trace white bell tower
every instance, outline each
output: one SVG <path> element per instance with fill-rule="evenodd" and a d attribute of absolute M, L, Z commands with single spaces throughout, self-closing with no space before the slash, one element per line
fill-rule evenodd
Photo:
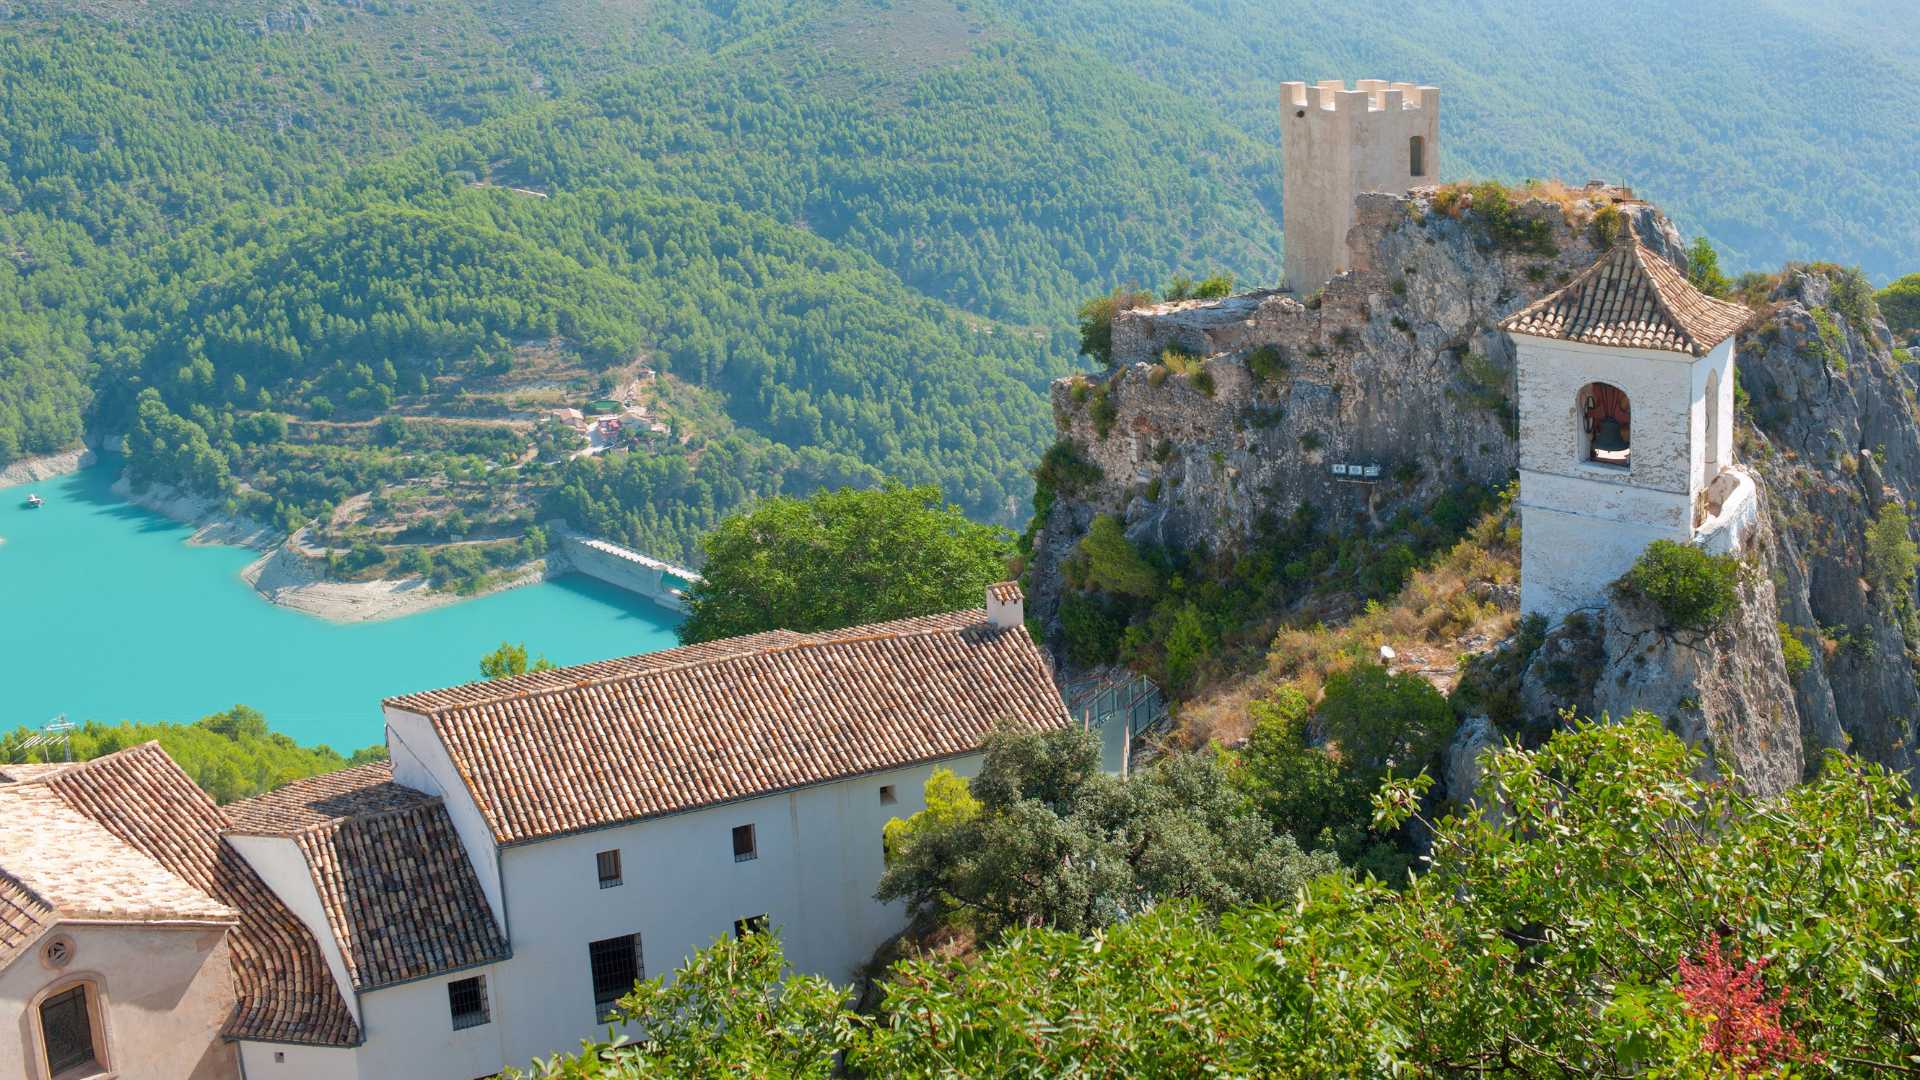
<path fill-rule="evenodd" d="M 1629 569 L 1652 540 L 1698 543 L 1719 553 L 1739 549 L 1743 528 L 1758 513 L 1753 480 L 1731 461 L 1734 387 L 1734 333 L 1751 316 L 1747 308 L 1700 294 L 1679 271 L 1641 245 L 1628 226 L 1619 244 L 1562 289 L 1513 314 L 1500 325 L 1516 342 L 1522 547 L 1522 610 L 1557 622 L 1572 611 L 1605 603 L 1607 587 Z"/>

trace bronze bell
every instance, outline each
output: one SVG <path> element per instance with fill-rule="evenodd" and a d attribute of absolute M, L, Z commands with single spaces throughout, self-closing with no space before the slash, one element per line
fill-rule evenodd
<path fill-rule="evenodd" d="M 1608 417 L 1602 421 L 1593 441 L 1593 450 L 1612 453 L 1628 450 L 1630 445 L 1623 437 L 1620 423 L 1616 418 Z"/>

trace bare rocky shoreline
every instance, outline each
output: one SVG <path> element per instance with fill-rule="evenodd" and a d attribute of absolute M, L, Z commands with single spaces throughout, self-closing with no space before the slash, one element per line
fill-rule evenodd
<path fill-rule="evenodd" d="M 419 576 L 359 582 L 328 581 L 317 562 L 294 551 L 275 529 L 246 518 L 226 515 L 214 501 L 159 485 L 135 493 L 124 476 L 114 483 L 112 491 L 134 504 L 197 528 L 188 544 L 247 547 L 262 554 L 241 571 L 241 577 L 266 601 L 333 622 L 350 623 L 395 618 L 508 589 L 542 582 L 561 571 L 548 560 L 539 560 L 482 590 L 467 595 L 432 589 L 427 579 Z"/>
<path fill-rule="evenodd" d="M 92 447 L 82 447 L 52 454 L 20 459 L 0 467 L 0 487 L 8 487 L 42 481 L 76 472 L 95 463 L 97 456 Z"/>

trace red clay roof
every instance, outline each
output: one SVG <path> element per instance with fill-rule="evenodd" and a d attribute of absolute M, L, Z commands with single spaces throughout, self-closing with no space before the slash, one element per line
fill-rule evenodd
<path fill-rule="evenodd" d="M 367 990 L 504 959 L 510 951 L 440 798 L 393 783 L 390 763 L 379 762 L 301 780 L 226 808 L 237 834 L 288 836 L 304 856 L 355 988 Z"/>
<path fill-rule="evenodd" d="M 227 1037 L 325 1045 L 354 1045 L 362 1036 L 312 935 L 220 835 L 231 824 L 224 813 L 153 741 L 45 775 L 39 782 L 72 807 L 200 890 L 238 912 L 239 923 L 228 937 L 237 1005 L 223 1032 Z"/>
<path fill-rule="evenodd" d="M 1636 238 L 1625 238 L 1563 288 L 1514 313 L 1499 325 L 1510 333 L 1610 346 L 1704 355 L 1739 329 L 1753 313 L 1743 306 L 1703 295 L 1670 263 L 1647 250 Z"/>
<path fill-rule="evenodd" d="M 1002 718 L 1031 729 L 1060 727 L 1069 721 L 1044 657 L 1022 628 L 996 630 L 978 609 L 814 634 L 775 632 L 391 699 L 387 705 L 428 717 L 502 846 L 968 753 Z"/>

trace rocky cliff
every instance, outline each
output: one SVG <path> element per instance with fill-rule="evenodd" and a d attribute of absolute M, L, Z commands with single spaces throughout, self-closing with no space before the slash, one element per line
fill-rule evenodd
<path fill-rule="evenodd" d="M 1494 223 L 1454 202 L 1444 213 L 1431 193 L 1362 195 L 1350 243 L 1356 268 L 1309 297 L 1271 290 L 1122 311 L 1113 322 L 1113 363 L 1104 374 L 1056 381 L 1051 395 L 1059 436 L 1100 469 L 1100 478 L 1054 502 L 1037 532 L 1032 561 L 1032 611 L 1044 626 L 1055 617 L 1063 583 L 1060 566 L 1098 513 L 1121 515 L 1132 541 L 1220 551 L 1246 543 L 1264 521 L 1283 520 L 1303 503 L 1317 508 L 1328 527 L 1373 522 L 1461 483 L 1502 486 L 1516 465 L 1511 429 L 1512 349 L 1497 321 L 1568 280 L 1605 246 L 1592 214 L 1619 194 L 1595 191 L 1592 200 L 1520 202 Z M 1649 247 L 1678 255 L 1680 241 L 1669 223 L 1649 205 L 1627 202 L 1611 221 L 1634 228 Z"/>
<path fill-rule="evenodd" d="M 1326 530 L 1363 532 L 1460 484 L 1501 486 L 1513 475 L 1512 350 L 1497 321 L 1566 280 L 1598 255 L 1613 228 L 1632 228 L 1650 248 L 1684 267 L 1679 239 L 1663 215 L 1612 190 L 1514 203 L 1489 216 L 1438 193 L 1362 196 L 1350 244 L 1355 269 L 1309 297 L 1269 291 L 1121 311 L 1113 322 L 1113 363 L 1105 373 L 1056 382 L 1052 399 L 1060 439 L 1092 465 L 1038 519 L 1030 564 L 1030 612 L 1057 640 L 1067 561 L 1097 515 L 1114 515 L 1135 545 L 1219 552 L 1246 546 L 1302 505 L 1316 509 Z M 1780 790 L 1814 767 L 1824 747 L 1843 747 L 1912 770 L 1920 701 L 1905 630 L 1914 620 L 1913 582 L 1869 573 L 1868 525 L 1920 495 L 1920 427 L 1915 426 L 1914 379 L 1894 362 L 1888 335 L 1844 272 L 1798 268 L 1781 275 L 1738 343 L 1740 455 L 1761 481 L 1761 518 L 1749 539 L 1739 609 L 1727 624 L 1708 634 L 1670 630 L 1629 598 L 1553 634 L 1535 656 L 1517 658 L 1523 730 L 1553 723 L 1565 708 L 1590 716 L 1649 709 L 1723 758 L 1757 789 Z M 1490 728 L 1483 720 L 1463 731 L 1462 745 L 1484 745 Z"/>

